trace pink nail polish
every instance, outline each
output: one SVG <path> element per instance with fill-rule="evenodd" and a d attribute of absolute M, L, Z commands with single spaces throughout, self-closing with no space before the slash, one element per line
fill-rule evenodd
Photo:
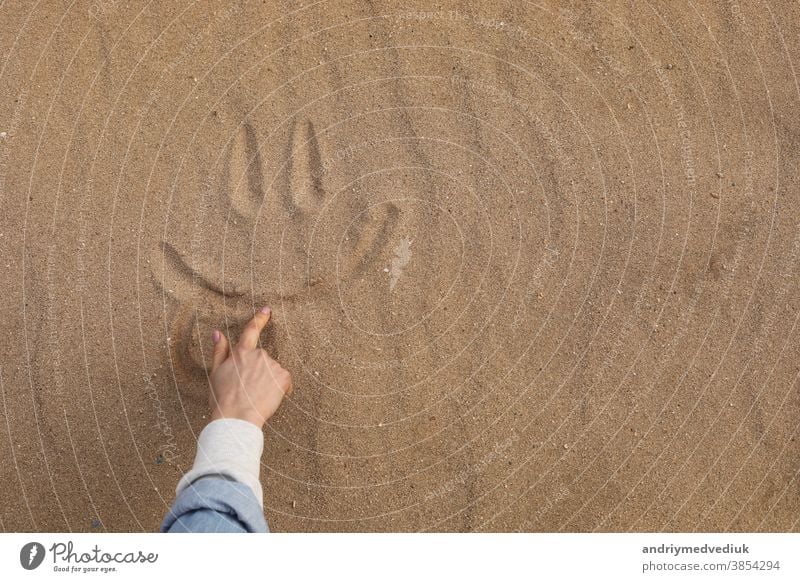
<path fill-rule="evenodd" d="M 260 312 L 267 315 L 271 313 L 271 308 L 266 306 L 260 309 Z"/>
<path fill-rule="evenodd" d="M 219 331 L 217 330 L 213 330 L 212 335 L 212 340 L 214 344 L 218 343 L 220 339 L 221 336 Z"/>

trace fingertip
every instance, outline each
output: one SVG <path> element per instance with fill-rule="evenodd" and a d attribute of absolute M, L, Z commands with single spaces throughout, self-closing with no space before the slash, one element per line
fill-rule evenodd
<path fill-rule="evenodd" d="M 264 330 L 269 323 L 271 311 L 270 307 L 263 307 L 256 312 L 251 320 L 248 322 L 239 338 L 237 347 L 246 350 L 251 350 L 257 347 L 260 333 Z"/>
<path fill-rule="evenodd" d="M 212 341 L 215 345 L 216 344 L 220 341 L 221 337 L 221 335 L 220 331 L 216 329 L 212 331 Z"/>

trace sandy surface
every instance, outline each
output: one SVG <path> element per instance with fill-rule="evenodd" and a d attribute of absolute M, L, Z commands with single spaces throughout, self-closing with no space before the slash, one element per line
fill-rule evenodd
<path fill-rule="evenodd" d="M 0 477 L 0 526 L 3 530 L 148 531 L 156 529 L 193 454 L 195 438 L 205 422 L 209 331 L 217 325 L 235 337 L 256 306 L 271 305 L 276 313 L 263 342 L 295 377 L 296 392 L 266 428 L 265 512 L 274 530 L 524 530 L 800 530 L 798 344 L 800 101 L 800 9 L 796 2 L 604 3 L 444 2 L 432 5 L 380 2 L 249 2 L 239 9 L 220 2 L 39 2 L 0 2 L 0 254 L 2 262 Z"/>

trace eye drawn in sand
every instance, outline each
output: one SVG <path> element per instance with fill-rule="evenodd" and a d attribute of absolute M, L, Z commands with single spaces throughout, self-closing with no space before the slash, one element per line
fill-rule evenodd
<path fill-rule="evenodd" d="M 221 197 L 227 199 L 227 204 L 236 217 L 246 224 L 251 225 L 260 208 L 266 200 L 264 170 L 257 136 L 253 127 L 248 121 L 243 121 L 231 145 L 225 169 L 225 175 L 226 183 L 220 186 Z"/>
<path fill-rule="evenodd" d="M 284 170 L 285 184 L 282 190 L 282 196 L 286 209 L 292 214 L 300 212 L 307 216 L 315 214 L 324 205 L 326 197 L 323 182 L 324 167 L 319 143 L 313 123 L 307 119 L 303 124 L 293 120 L 286 152 L 286 166 Z"/>
<path fill-rule="evenodd" d="M 325 188 L 323 155 L 313 123 L 293 121 L 283 167 L 274 181 L 268 177 L 255 128 L 247 121 L 241 125 L 229 149 L 217 198 L 218 211 L 227 216 L 226 237 L 264 246 L 255 256 L 271 256 L 255 278 L 249 249 L 242 247 L 242 252 L 221 264 L 217 257 L 184 249 L 186 245 L 165 241 L 150 256 L 151 277 L 163 294 L 178 306 L 169 328 L 169 345 L 176 377 L 196 379 L 210 366 L 210 333 L 215 328 L 236 332 L 252 317 L 253 308 L 262 305 L 290 305 L 335 298 L 336 279 L 357 276 L 371 267 L 392 244 L 401 212 L 392 202 L 369 206 L 358 192 L 331 212 L 324 212 L 334 194 Z M 332 248 L 314 249 L 332 260 L 313 273 L 307 273 L 308 243 L 313 228 L 338 236 L 319 237 L 321 244 Z M 287 270 L 303 274 L 295 277 L 286 277 Z M 283 273 L 277 272 L 278 258 L 283 265 Z M 269 228 L 283 221 L 283 229 Z"/>

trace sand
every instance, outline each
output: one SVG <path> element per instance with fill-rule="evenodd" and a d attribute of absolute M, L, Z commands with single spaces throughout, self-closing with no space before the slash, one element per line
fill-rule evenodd
<path fill-rule="evenodd" d="M 192 464 L 195 439 L 207 420 L 206 391 L 210 331 L 218 326 L 235 338 L 256 307 L 271 305 L 275 316 L 262 342 L 294 376 L 295 392 L 265 428 L 265 514 L 275 531 L 796 531 L 800 530 L 798 346 L 800 94 L 797 78 L 800 12 L 797 3 L 499 2 L 250 2 L 241 7 L 219 2 L 86 1 L 74 3 L 0 3 L 0 250 L 3 258 L 0 381 L 0 528 L 5 531 L 154 531 L 172 500 L 177 479 Z"/>

